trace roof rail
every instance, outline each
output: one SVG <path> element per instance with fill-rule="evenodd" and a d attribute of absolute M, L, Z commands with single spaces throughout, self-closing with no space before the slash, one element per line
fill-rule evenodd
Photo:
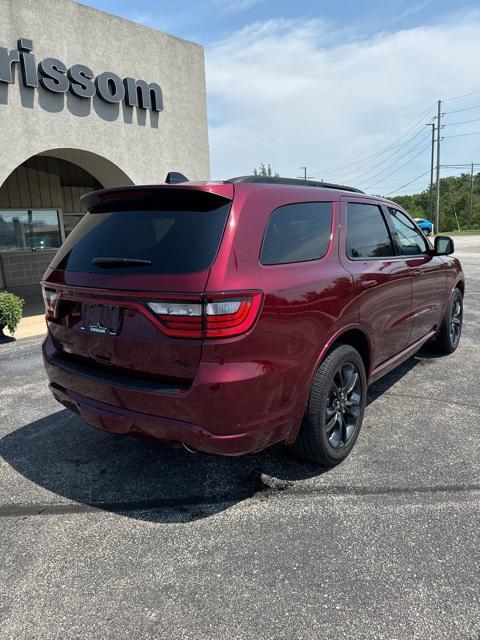
<path fill-rule="evenodd" d="M 224 180 L 225 183 L 255 183 L 302 186 L 333 189 L 359 193 L 364 193 L 364 192 L 356 188 L 348 186 L 325 182 L 291 178 L 277 177 L 261 176 L 250 175 L 246 176 L 240 176 Z"/>

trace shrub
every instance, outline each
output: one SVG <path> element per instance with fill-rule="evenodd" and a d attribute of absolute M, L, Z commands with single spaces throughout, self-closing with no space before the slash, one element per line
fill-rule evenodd
<path fill-rule="evenodd" d="M 14 294 L 5 291 L 0 293 L 0 336 L 2 333 L 4 327 L 7 327 L 10 332 L 14 333 L 22 317 L 22 313 L 24 302 L 24 300 Z"/>

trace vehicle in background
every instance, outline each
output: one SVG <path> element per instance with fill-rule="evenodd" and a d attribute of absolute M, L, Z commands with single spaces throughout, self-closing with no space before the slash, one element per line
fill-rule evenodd
<path fill-rule="evenodd" d="M 367 386 L 408 358 L 428 341 L 440 352 L 451 353 L 457 348 L 462 328 L 464 279 L 459 261 L 452 257 L 453 240 L 438 235 L 433 246 L 403 209 L 394 203 L 345 186 L 291 179 L 248 176 L 218 182 L 165 184 L 103 190 L 87 194 L 81 199 L 88 212 L 63 244 L 42 279 L 48 330 L 42 350 L 52 393 L 59 402 L 79 413 L 88 424 L 118 434 L 142 434 L 209 453 L 235 455 L 258 451 L 280 441 L 288 444 L 303 458 L 325 466 L 337 464 L 347 456 L 358 437 L 366 405 Z"/>
<path fill-rule="evenodd" d="M 414 220 L 419 228 L 421 229 L 423 233 L 427 236 L 431 234 L 433 230 L 433 224 L 428 219 L 418 218 L 414 218 Z"/>

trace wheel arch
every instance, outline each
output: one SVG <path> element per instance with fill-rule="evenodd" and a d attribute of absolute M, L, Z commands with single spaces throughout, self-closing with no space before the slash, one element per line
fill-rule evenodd
<path fill-rule="evenodd" d="M 370 373 L 371 361 L 372 361 L 370 343 L 366 333 L 356 327 L 355 329 L 350 329 L 340 334 L 332 344 L 330 348 L 338 344 L 346 344 L 356 349 L 359 353 L 364 363 L 366 374 L 368 379 Z"/>
<path fill-rule="evenodd" d="M 361 356 L 365 366 L 366 375 L 368 380 L 370 373 L 373 360 L 372 354 L 373 352 L 371 341 L 364 327 L 357 325 L 352 325 L 343 328 L 331 336 L 322 350 L 316 363 L 312 378 L 323 360 L 332 348 L 338 344 L 348 344 L 357 350 Z"/>
<path fill-rule="evenodd" d="M 318 369 L 322 362 L 334 346 L 342 344 L 350 345 L 358 351 L 364 363 L 366 372 L 367 384 L 370 376 L 373 359 L 373 348 L 369 337 L 364 327 L 357 324 L 346 326 L 331 335 L 321 350 L 311 373 L 308 387 L 305 391 L 305 396 L 301 405 L 306 406 L 311 390 L 314 379 Z M 290 445 L 296 438 L 300 429 L 302 421 L 300 417 L 287 440 Z"/>
<path fill-rule="evenodd" d="M 464 280 L 460 279 L 461 280 L 458 280 L 454 287 L 459 289 L 462 296 L 463 297 L 464 297 L 465 291 L 465 284 Z"/>

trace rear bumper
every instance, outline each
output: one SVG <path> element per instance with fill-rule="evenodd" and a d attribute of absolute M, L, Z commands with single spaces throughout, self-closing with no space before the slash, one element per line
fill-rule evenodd
<path fill-rule="evenodd" d="M 146 435 L 169 444 L 181 443 L 205 453 L 230 456 L 240 455 L 261 450 L 276 442 L 286 439 L 285 428 L 265 428 L 252 432 L 221 435 L 211 433 L 195 424 L 163 417 L 148 415 L 112 406 L 87 398 L 61 387 L 55 383 L 51 383 L 50 388 L 54 397 L 66 407 L 76 412 L 90 425 L 115 434 L 128 435 Z"/>
<path fill-rule="evenodd" d="M 51 339 L 48 335 L 43 346 L 44 362 L 54 397 L 65 406 L 75 411 L 90 425 L 116 434 L 146 435 L 171 444 L 182 443 L 206 453 L 225 455 L 238 455 L 258 451 L 278 442 L 290 442 L 295 438 L 304 411 L 295 410 L 296 389 L 290 382 L 291 371 L 259 372 L 252 365 L 242 368 L 236 362 L 231 369 L 224 365 L 218 369 L 212 362 L 200 367 L 196 380 L 189 389 L 155 391 L 144 389 L 134 389 L 94 380 L 58 365 Z M 287 388 L 291 393 L 289 398 L 286 393 Z"/>

